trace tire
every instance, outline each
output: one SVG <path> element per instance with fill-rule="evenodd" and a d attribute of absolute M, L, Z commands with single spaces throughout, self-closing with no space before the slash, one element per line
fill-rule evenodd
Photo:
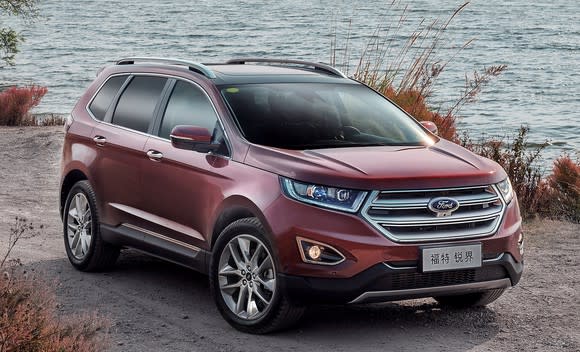
<path fill-rule="evenodd" d="M 486 291 L 467 294 L 463 295 L 447 296 L 433 297 L 440 305 L 452 308 L 459 308 L 482 307 L 487 305 L 493 302 L 499 298 L 503 293 L 506 289 L 495 289 Z"/>
<path fill-rule="evenodd" d="M 244 218 L 234 222 L 223 230 L 216 241 L 210 262 L 210 271 L 209 276 L 211 292 L 218 310 L 227 322 L 235 328 L 243 332 L 254 334 L 264 334 L 288 328 L 298 322 L 304 313 L 305 308 L 291 304 L 283 292 L 281 281 L 278 277 L 278 265 L 270 242 L 261 223 L 255 218 Z M 245 257 L 242 248 L 247 248 Z"/>
<path fill-rule="evenodd" d="M 96 196 L 89 182 L 85 180 L 76 183 L 71 189 L 67 197 L 63 214 L 63 231 L 65 247 L 69 260 L 74 267 L 81 271 L 103 271 L 113 267 L 118 257 L 120 252 L 119 248 L 103 241 L 100 232 L 100 219 L 98 210 L 96 204 Z M 81 217 L 78 213 L 82 213 Z"/>

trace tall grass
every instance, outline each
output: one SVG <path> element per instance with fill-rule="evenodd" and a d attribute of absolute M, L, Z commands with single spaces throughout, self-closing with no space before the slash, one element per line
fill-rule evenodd
<path fill-rule="evenodd" d="M 446 37 L 447 30 L 452 21 L 466 8 L 469 2 L 462 3 L 447 19 L 420 20 L 417 28 L 409 32 L 405 26 L 407 22 L 407 7 L 397 0 L 388 5 L 387 11 L 400 14 L 397 21 L 387 21 L 378 25 L 358 56 L 352 77 L 376 90 L 394 102 L 417 119 L 431 121 L 437 125 L 441 136 L 451 141 L 460 142 L 456 127 L 456 121 L 461 110 L 466 104 L 475 102 L 485 86 L 507 69 L 507 65 L 493 65 L 474 72 L 470 75 L 466 75 L 464 89 L 456 100 L 444 109 L 434 109 L 428 103 L 440 76 L 460 51 L 472 44 L 473 40 L 462 43 L 447 57 L 442 58 L 439 52 L 448 51 L 450 44 Z M 350 72 L 352 52 L 348 33 L 343 47 L 339 46 L 335 27 L 332 41 L 330 62 L 346 72 Z M 404 33 L 408 37 L 401 43 L 399 38 Z"/>

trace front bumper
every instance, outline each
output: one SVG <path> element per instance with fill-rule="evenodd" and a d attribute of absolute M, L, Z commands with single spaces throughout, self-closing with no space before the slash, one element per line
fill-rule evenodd
<path fill-rule="evenodd" d="M 420 247 L 426 243 L 395 243 L 380 233 L 358 214 L 352 214 L 330 210 L 308 205 L 281 196 L 263 212 L 267 222 L 274 246 L 275 256 L 278 262 L 279 272 L 289 277 L 297 277 L 329 279 L 329 286 L 338 279 L 349 279 L 353 280 L 376 267 L 384 269 L 383 263 L 410 263 L 417 262 L 420 254 Z M 517 202 L 515 198 L 506 208 L 503 218 L 498 230 L 493 235 L 475 239 L 432 242 L 428 244 L 445 246 L 463 243 L 471 244 L 481 242 L 484 259 L 496 258 L 503 253 L 508 253 L 517 264 L 524 260 L 517 245 L 522 231 L 521 220 Z M 346 259 L 339 264 L 329 266 L 306 263 L 302 260 L 296 239 L 300 237 L 327 244 L 338 250 Z"/>
<path fill-rule="evenodd" d="M 435 296 L 464 294 L 492 289 L 506 288 L 517 284 L 523 272 L 523 261 L 518 262 L 508 253 L 504 253 L 494 258 L 484 259 L 482 267 L 473 269 L 427 273 L 421 273 L 416 265 L 397 266 L 389 263 L 380 263 L 350 278 L 323 278 L 299 276 L 284 274 L 279 275 L 283 289 L 289 299 L 298 304 L 325 303 L 369 303 Z"/>

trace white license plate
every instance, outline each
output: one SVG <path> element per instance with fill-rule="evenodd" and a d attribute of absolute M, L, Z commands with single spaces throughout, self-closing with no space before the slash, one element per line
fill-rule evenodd
<path fill-rule="evenodd" d="M 428 272 L 461 269 L 481 267 L 482 263 L 482 254 L 481 243 L 475 244 L 444 247 L 430 247 L 421 249 L 422 257 L 422 272 Z"/>

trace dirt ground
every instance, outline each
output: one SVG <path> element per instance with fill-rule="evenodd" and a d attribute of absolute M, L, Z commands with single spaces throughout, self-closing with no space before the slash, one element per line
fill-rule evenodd
<path fill-rule="evenodd" d="M 66 259 L 61 232 L 61 222 L 58 215 L 58 173 L 63 132 L 61 127 L 22 128 L 0 128 L 0 254 L 5 250 L 9 230 L 16 216 L 25 216 L 37 226 L 45 225 L 41 236 L 21 243 L 14 253 L 28 267 L 54 284 L 62 314 L 97 311 L 111 320 L 111 351 L 375 351 L 580 351 L 580 225 L 553 221 L 534 221 L 526 224 L 526 268 L 520 284 L 506 292 L 497 302 L 484 309 L 443 311 L 430 299 L 362 306 L 319 307 L 311 309 L 301 324 L 295 329 L 267 336 L 253 336 L 240 333 L 230 327 L 221 317 L 214 306 L 209 294 L 207 278 L 192 271 L 131 251 L 123 252 L 115 270 L 107 273 L 89 274 L 75 271 Z"/>

